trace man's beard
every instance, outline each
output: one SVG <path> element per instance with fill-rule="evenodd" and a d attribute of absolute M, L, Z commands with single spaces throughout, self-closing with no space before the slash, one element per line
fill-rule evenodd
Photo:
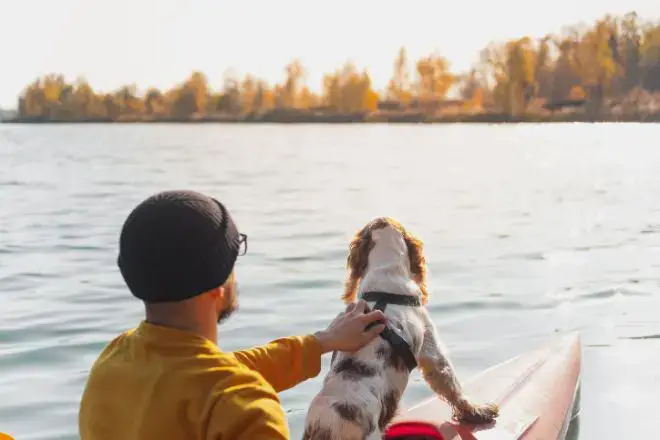
<path fill-rule="evenodd" d="M 219 324 L 227 320 L 234 312 L 238 310 L 238 303 L 237 299 L 238 293 L 238 289 L 235 281 L 230 288 L 226 288 L 226 292 L 228 299 L 228 305 L 224 309 L 219 312 L 217 322 Z"/>

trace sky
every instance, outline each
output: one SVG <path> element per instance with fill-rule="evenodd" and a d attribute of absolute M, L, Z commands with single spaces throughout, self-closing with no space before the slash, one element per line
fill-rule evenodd
<path fill-rule="evenodd" d="M 539 36 L 560 31 L 564 25 L 595 21 L 606 13 L 619 14 L 634 10 L 644 19 L 660 20 L 660 0 L 603 0 L 591 2 L 572 0 L 541 2 L 515 0 L 485 1 L 452 1 L 336 0 L 331 2 L 304 0 L 0 0 L 0 44 L 3 60 L 0 66 L 0 108 L 15 108 L 18 96 L 29 82 L 48 72 L 62 73 L 70 82 L 82 75 L 96 90 L 109 91 L 134 82 L 142 92 L 151 85 L 164 89 L 181 82 L 194 70 L 205 72 L 213 89 L 220 89 L 224 72 L 231 69 L 240 76 L 250 72 L 272 83 L 283 80 L 285 63 L 297 57 L 307 69 L 307 82 L 312 90 L 320 90 L 323 73 L 333 71 L 348 60 L 368 70 L 377 89 L 383 88 L 392 74 L 394 57 L 403 44 L 412 60 L 435 51 L 448 58 L 454 71 L 466 71 L 478 59 L 479 51 L 491 41 L 502 41 L 524 35 Z"/>

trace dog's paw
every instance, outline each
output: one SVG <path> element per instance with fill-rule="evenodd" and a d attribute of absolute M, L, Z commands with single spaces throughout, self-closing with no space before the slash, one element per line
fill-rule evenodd
<path fill-rule="evenodd" d="M 481 405 L 473 405 L 471 404 L 464 408 L 463 408 L 456 413 L 455 418 L 458 422 L 475 425 L 482 425 L 492 423 L 499 415 L 499 406 L 492 403 Z"/>

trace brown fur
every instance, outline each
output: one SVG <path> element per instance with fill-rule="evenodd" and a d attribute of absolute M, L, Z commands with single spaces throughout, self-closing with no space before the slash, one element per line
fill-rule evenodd
<path fill-rule="evenodd" d="M 343 359 L 333 366 L 333 370 L 337 373 L 342 375 L 347 380 L 358 381 L 365 377 L 372 377 L 379 373 L 375 367 L 368 365 L 362 361 L 351 357 L 348 357 Z"/>
<path fill-rule="evenodd" d="M 332 440 L 332 432 L 330 428 L 322 426 L 317 422 L 311 426 L 306 429 L 303 435 L 302 440 Z"/>
<path fill-rule="evenodd" d="M 376 356 L 380 359 L 384 359 L 386 367 L 391 368 L 399 372 L 408 372 L 408 367 L 404 359 L 399 354 L 394 352 L 388 343 L 384 342 L 376 349 Z"/>
<path fill-rule="evenodd" d="M 382 401 L 382 408 L 378 422 L 380 431 L 384 432 L 387 426 L 392 420 L 396 414 L 400 398 L 397 392 L 393 390 L 389 390 L 385 395 Z"/>
<path fill-rule="evenodd" d="M 427 267 L 423 249 L 423 242 L 404 228 L 398 221 L 390 217 L 378 217 L 370 222 L 356 233 L 350 243 L 347 261 L 347 268 L 349 272 L 345 284 L 345 289 L 342 298 L 345 303 L 351 303 L 356 300 L 357 290 L 360 280 L 364 276 L 368 263 L 369 253 L 374 245 L 371 235 L 372 231 L 383 228 L 389 225 L 398 230 L 402 235 L 407 247 L 413 279 L 421 289 L 421 304 L 426 304 L 428 297 L 426 282 Z"/>
<path fill-rule="evenodd" d="M 337 402 L 333 404 L 333 408 L 344 421 L 355 424 L 357 429 L 364 430 L 364 435 L 365 437 L 373 432 L 375 428 L 371 416 L 365 412 L 363 408 L 357 405 L 344 402 Z"/>

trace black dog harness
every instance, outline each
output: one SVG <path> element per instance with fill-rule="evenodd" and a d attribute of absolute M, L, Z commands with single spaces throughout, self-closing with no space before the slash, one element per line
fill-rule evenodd
<path fill-rule="evenodd" d="M 374 310 L 379 310 L 384 313 L 387 304 L 401 305 L 412 307 L 418 307 L 422 305 L 418 296 L 395 294 L 385 292 L 371 291 L 362 293 L 361 299 L 372 302 L 375 301 Z M 401 356 L 410 372 L 417 367 L 417 362 L 410 346 L 395 330 L 388 325 L 385 328 L 379 335 L 390 344 L 395 354 Z M 377 321 L 368 325 L 365 331 L 379 323 Z M 369 313 L 368 306 L 364 313 Z"/>

